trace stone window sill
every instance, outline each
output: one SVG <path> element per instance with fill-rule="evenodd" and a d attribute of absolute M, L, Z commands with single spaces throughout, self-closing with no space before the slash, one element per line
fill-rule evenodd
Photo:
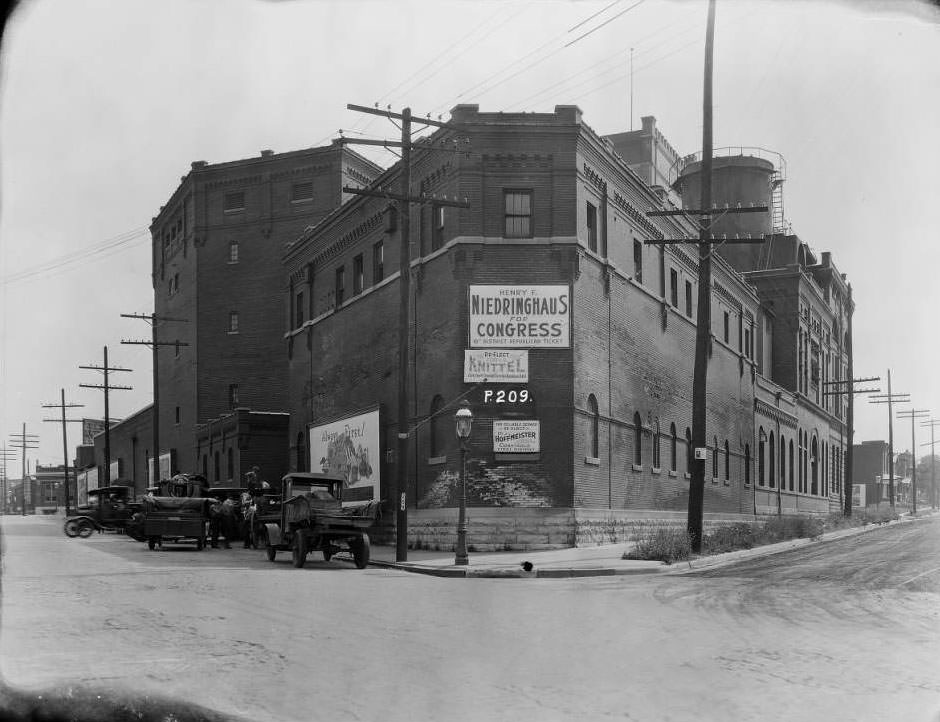
<path fill-rule="evenodd" d="M 636 472 L 641 472 L 643 469 L 642 465 L 634 464 L 632 464 L 632 470 Z"/>
<path fill-rule="evenodd" d="M 668 473 L 669 477 L 676 478 L 677 476 L 677 472 L 674 470 L 670 470 Z"/>
<path fill-rule="evenodd" d="M 447 455 L 439 456 L 429 457 L 427 461 L 428 465 L 441 465 L 447 463 Z"/>
<path fill-rule="evenodd" d="M 584 460 L 585 464 L 596 466 L 600 466 L 600 461 L 598 457 L 586 456 Z"/>

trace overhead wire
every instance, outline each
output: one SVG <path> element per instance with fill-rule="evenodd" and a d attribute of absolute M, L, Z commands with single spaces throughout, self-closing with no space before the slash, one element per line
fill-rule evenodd
<path fill-rule="evenodd" d="M 36 277 L 51 274 L 61 270 L 70 265 L 80 265 L 97 258 L 115 253 L 125 249 L 129 244 L 142 245 L 134 242 L 144 238 L 149 242 L 150 238 L 149 229 L 146 225 L 120 234 L 85 248 L 65 254 L 39 265 L 0 277 L 0 284 L 5 286 Z"/>

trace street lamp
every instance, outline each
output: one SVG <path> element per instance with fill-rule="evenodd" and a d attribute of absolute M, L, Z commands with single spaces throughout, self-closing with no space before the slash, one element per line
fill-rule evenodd
<path fill-rule="evenodd" d="M 473 416 L 471 411 L 464 406 L 455 413 L 456 433 L 460 443 L 461 455 L 461 463 L 459 509 L 457 531 L 457 540 L 455 552 L 455 565 L 468 565 L 469 561 L 466 540 L 467 527 L 466 516 L 466 457 L 468 442 L 470 436 Z"/>

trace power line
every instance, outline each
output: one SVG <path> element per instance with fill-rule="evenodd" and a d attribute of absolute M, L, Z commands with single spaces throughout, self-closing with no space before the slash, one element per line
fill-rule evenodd
<path fill-rule="evenodd" d="M 37 266 L 4 276 L 0 281 L 1 285 L 8 285 L 35 277 L 52 273 L 71 264 L 82 264 L 99 257 L 119 250 L 145 235 L 149 241 L 149 232 L 148 227 L 144 226 L 123 233 L 89 247 L 63 255 Z"/>

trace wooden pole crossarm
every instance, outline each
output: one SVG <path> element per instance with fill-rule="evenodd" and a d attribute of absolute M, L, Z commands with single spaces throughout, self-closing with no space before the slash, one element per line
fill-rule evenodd
<path fill-rule="evenodd" d="M 461 201 L 437 198 L 433 196 L 422 195 L 420 196 L 406 196 L 397 192 L 343 186 L 342 190 L 349 193 L 366 196 L 383 198 L 405 202 L 416 203 L 433 203 L 444 206 L 469 208 L 470 204 L 468 200 Z"/>
<path fill-rule="evenodd" d="M 652 217 L 694 215 L 707 215 L 731 213 L 762 212 L 767 212 L 770 208 L 765 205 L 760 206 L 743 206 L 722 208 L 702 209 L 684 209 L 662 210 L 655 210 L 647 211 L 646 215 Z"/>
<path fill-rule="evenodd" d="M 404 120 L 404 115 L 388 110 L 383 110 L 366 106 L 362 106 L 354 104 L 347 104 L 347 109 L 389 118 L 390 119 Z M 431 120 L 430 118 L 423 118 L 409 115 L 410 122 L 416 123 L 448 129 L 460 130 L 461 126 L 455 125 L 451 123 Z"/>

